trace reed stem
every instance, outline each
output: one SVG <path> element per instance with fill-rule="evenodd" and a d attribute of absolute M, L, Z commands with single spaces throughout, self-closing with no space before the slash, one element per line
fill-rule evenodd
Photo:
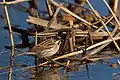
<path fill-rule="evenodd" d="M 9 35 L 11 43 L 11 51 L 10 62 L 10 66 L 12 66 L 14 65 L 14 57 L 13 59 L 14 55 L 14 44 L 12 32 L 11 25 L 8 13 L 7 6 L 5 5 L 2 7 L 4 8 L 4 12 L 6 17 L 6 21 L 8 25 L 9 31 Z M 9 69 L 8 80 L 11 80 L 12 76 L 12 67 Z M 7 1 L 3 0 L 4 3 Z"/>
<path fill-rule="evenodd" d="M 120 49 L 118 45 L 114 39 L 113 38 L 111 34 L 105 24 L 104 21 L 101 20 L 101 16 L 99 14 L 92 6 L 88 0 L 86 0 L 86 1 L 94 13 L 99 19 L 102 24 L 105 28 L 108 34 L 113 41 L 113 42 L 120 53 Z"/>
<path fill-rule="evenodd" d="M 109 5 L 106 1 L 107 0 L 103 0 L 106 5 L 115 19 L 119 27 L 118 27 L 120 30 L 120 23 L 116 16 L 112 10 Z M 116 0 L 116 1 L 117 1 L 118 0 Z"/>

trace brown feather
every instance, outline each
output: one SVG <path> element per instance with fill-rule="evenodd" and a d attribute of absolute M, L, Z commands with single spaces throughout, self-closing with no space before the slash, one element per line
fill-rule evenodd
<path fill-rule="evenodd" d="M 49 39 L 47 39 L 43 41 L 39 44 L 38 45 L 33 47 L 33 48 L 28 51 L 32 52 L 36 52 L 39 51 L 37 50 L 42 51 L 46 49 L 52 48 L 55 43 L 54 41 L 56 41 L 51 38 Z"/>

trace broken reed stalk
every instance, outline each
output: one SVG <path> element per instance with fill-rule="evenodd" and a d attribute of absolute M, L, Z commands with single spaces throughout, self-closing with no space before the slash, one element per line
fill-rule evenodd
<path fill-rule="evenodd" d="M 56 23 L 57 23 L 56 17 L 60 9 L 60 7 L 64 4 L 60 4 L 59 7 L 58 7 L 53 15 L 53 16 L 49 22 L 47 26 L 47 28 L 48 30 L 53 22 Z M 57 27 L 57 26 L 56 25 L 56 27 Z"/>
<path fill-rule="evenodd" d="M 2 6 L 4 7 L 5 17 L 6 15 L 6 21 L 8 25 L 9 29 L 9 35 L 11 43 L 11 51 L 10 62 L 10 66 L 13 66 L 14 64 L 14 44 L 12 32 L 11 25 L 8 13 L 7 6 L 6 5 Z M 12 78 L 12 68 L 13 67 L 9 68 L 8 80 L 11 80 Z M 4 3 L 7 1 L 3 0 L 3 4 Z"/>
<path fill-rule="evenodd" d="M 69 46 L 70 52 L 73 52 L 74 51 L 73 46 L 74 45 L 73 42 L 73 37 L 72 32 L 73 31 L 69 32 L 69 40 L 68 38 L 69 42 Z M 73 20 L 69 20 L 70 27 L 72 28 L 73 24 Z"/>
<path fill-rule="evenodd" d="M 94 13 L 99 19 L 102 24 L 105 28 L 110 37 L 113 41 L 113 42 L 120 53 L 120 49 L 118 45 L 114 39 L 113 38 L 111 34 L 105 24 L 101 19 L 101 17 L 98 12 L 94 9 L 88 0 L 86 0 L 86 1 Z"/>
<path fill-rule="evenodd" d="M 91 31 L 89 31 L 88 34 L 90 38 L 91 44 L 93 44 L 93 39 Z M 86 37 L 88 37 L 87 35 Z"/>
<path fill-rule="evenodd" d="M 69 67 L 69 66 L 59 62 L 48 58 L 47 57 L 43 57 L 47 60 L 49 61 L 47 62 L 53 62 L 61 66 L 67 67 L 68 68 L 72 70 L 74 69 L 75 70 L 74 68 Z"/>
<path fill-rule="evenodd" d="M 113 41 L 111 39 L 106 40 L 99 43 L 96 43 L 96 44 L 92 45 L 85 50 L 89 50 L 95 48 L 95 47 L 100 46 L 98 50 L 100 50 L 102 49 L 106 46 L 111 42 Z M 59 59 L 67 58 L 71 56 L 77 55 L 83 53 L 83 50 L 77 51 L 77 52 L 72 52 L 72 53 L 69 53 L 58 57 L 53 59 L 52 59 L 54 61 L 54 60 L 59 60 Z M 115 38 L 113 38 L 114 40 L 119 40 L 120 39 L 120 37 L 117 37 L 118 35 L 117 34 Z M 48 63 L 48 61 L 47 62 L 45 62 L 38 65 L 38 66 L 41 66 L 44 65 Z M 101 47 L 100 45 L 102 45 Z M 104 45 L 103 45 L 104 44 Z M 85 57 L 85 56 L 84 57 Z"/>
<path fill-rule="evenodd" d="M 4 11 L 5 13 L 6 19 L 9 29 L 9 35 L 11 43 L 12 51 L 11 49 L 12 53 L 11 51 L 12 56 L 14 56 L 14 44 L 12 32 L 11 25 L 8 13 L 7 6 L 6 5 L 2 6 L 4 7 Z M 5 2 L 5 0 L 2 1 Z"/>
<path fill-rule="evenodd" d="M 113 35 L 111 36 L 114 36 L 116 32 L 117 31 L 119 26 L 115 24 L 115 28 L 113 30 L 111 34 Z M 120 33 L 116 34 L 119 35 Z M 108 39 L 109 39 L 109 38 L 108 37 Z"/>
<path fill-rule="evenodd" d="M 95 57 L 97 56 L 93 57 L 92 56 L 86 59 L 94 62 L 102 59 L 103 61 L 103 59 L 106 60 L 111 59 L 117 57 L 119 57 L 120 55 L 117 55 L 118 52 L 114 51 L 104 51 L 106 52 L 103 51 L 102 53 L 103 55 L 97 57 Z M 105 56 L 107 55 L 104 56 L 104 54 L 106 54 L 107 53 L 112 53 L 116 55 L 111 55 L 113 56 L 110 55 Z"/>
<path fill-rule="evenodd" d="M 114 13 L 116 14 L 118 9 L 118 1 L 120 0 L 109 0 L 109 5 Z"/>
<path fill-rule="evenodd" d="M 109 19 L 110 21 L 111 16 L 107 16 L 109 17 L 103 17 L 102 21 L 103 20 L 104 21 Z M 97 21 L 91 24 L 95 25 L 101 22 L 99 20 Z M 103 32 L 106 32 L 102 29 L 99 29 Z M 111 24 L 113 23 L 111 22 L 110 22 Z M 101 27 L 102 27 L 102 26 L 101 25 Z"/>
<path fill-rule="evenodd" d="M 67 32 L 65 38 L 64 44 L 62 50 L 63 54 L 67 49 L 68 51 L 68 42 L 69 36 L 69 32 Z"/>
<path fill-rule="evenodd" d="M 91 52 L 88 54 L 87 54 L 80 58 L 80 60 L 86 59 L 87 58 L 97 53 L 102 50 L 105 46 L 107 46 L 110 42 L 107 43 L 101 46 L 96 49 L 95 49 Z M 115 37 L 119 36 L 120 34 L 119 32 Z"/>
<path fill-rule="evenodd" d="M 109 19 L 108 20 L 105 24 L 106 26 L 113 18 L 113 16 Z M 101 26 L 100 28 L 95 31 L 96 32 L 98 32 L 105 26 Z"/>
<path fill-rule="evenodd" d="M 100 51 L 110 43 L 109 41 L 108 43 L 104 44 L 96 49 L 94 50 L 86 56 L 85 56 L 80 59 L 84 59 L 88 57 L 87 56 L 89 57 Z M 120 36 L 120 33 L 119 33 L 114 37 L 116 37 Z M 116 34 L 114 33 L 114 31 L 112 35 Z M 116 30 L 116 29 L 117 28 L 113 29 Z M 100 45 L 102 43 L 101 41 Z M 109 39 L 109 38 L 108 37 L 108 39 Z M 99 46 L 99 43 L 98 44 Z M 94 45 L 93 46 L 94 48 Z M 97 47 L 97 46 L 96 45 L 96 47 Z M 90 54 L 90 55 L 89 56 L 89 54 Z"/>
<path fill-rule="evenodd" d="M 46 25 L 50 22 L 47 20 L 42 19 L 29 16 L 29 19 L 26 19 L 26 21 L 34 24 L 44 26 L 48 26 Z M 63 25 L 54 23 L 52 24 L 51 24 L 50 28 L 56 29 L 56 30 L 60 29 L 64 29 L 69 30 L 70 28 L 70 27 Z M 56 28 L 56 26 L 57 26 L 57 27 Z"/>
<path fill-rule="evenodd" d="M 50 4 L 49 0 L 46 0 L 46 5 L 49 13 L 49 17 L 51 17 L 53 14 L 53 12 L 51 8 L 51 4 Z"/>
<path fill-rule="evenodd" d="M 73 52 L 73 42 L 71 36 L 69 39 L 69 44 L 70 52 Z"/>
<path fill-rule="evenodd" d="M 73 19 L 71 19 L 69 20 L 70 28 L 72 28 L 73 24 Z"/>
<path fill-rule="evenodd" d="M 37 36 L 38 38 L 37 34 L 38 35 L 36 30 L 35 35 L 35 46 L 37 46 L 37 40 L 38 42 Z"/>
<path fill-rule="evenodd" d="M 66 66 L 69 66 L 70 62 L 70 60 L 68 60 Z M 67 67 L 65 67 L 64 71 L 64 75 L 66 73 Z"/>
<path fill-rule="evenodd" d="M 75 41 L 76 43 L 75 37 L 75 33 L 73 31 L 71 35 L 72 36 L 73 46 L 74 49 L 76 45 Z"/>
<path fill-rule="evenodd" d="M 114 10 L 113 8 L 115 15 L 117 13 L 118 5 L 119 0 L 114 0 Z"/>
<path fill-rule="evenodd" d="M 22 2 L 29 1 L 31 0 L 14 0 L 16 1 L 4 2 L 0 2 L 1 5 L 7 5 L 16 4 Z"/>
<path fill-rule="evenodd" d="M 37 31 L 36 29 L 35 36 L 35 46 L 37 46 L 37 42 L 38 40 L 37 35 Z M 35 55 L 35 62 L 34 60 L 35 65 L 37 65 L 37 61 L 38 63 L 37 58 Z M 38 71 L 37 66 L 36 68 L 35 66 L 36 72 L 37 74 Z"/>
<path fill-rule="evenodd" d="M 85 23 L 89 25 L 93 25 L 91 23 L 80 17 L 72 12 L 66 8 L 62 6 L 61 8 L 60 6 L 60 9 L 71 15 L 79 20 L 84 22 Z M 59 7 L 59 4 L 52 0 L 49 0 L 49 2 L 57 7 Z M 94 27 L 95 27 L 95 26 L 94 25 Z"/>
<path fill-rule="evenodd" d="M 107 32 L 109 35 L 109 36 L 112 40 L 119 52 L 120 52 L 120 48 L 116 42 L 113 38 L 111 34 L 106 26 L 102 20 L 101 21 L 103 25 L 107 31 Z"/>
<path fill-rule="evenodd" d="M 115 19 L 119 27 L 118 27 L 120 31 L 120 23 L 116 16 L 112 10 L 109 5 L 106 1 L 107 0 L 103 0 L 106 5 Z"/>

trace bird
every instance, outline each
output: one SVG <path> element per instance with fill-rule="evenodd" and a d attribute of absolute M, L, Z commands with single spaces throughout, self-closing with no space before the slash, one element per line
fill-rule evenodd
<path fill-rule="evenodd" d="M 34 55 L 38 57 L 39 58 L 50 57 L 57 53 L 59 49 L 61 42 L 62 41 L 58 40 L 56 41 L 55 39 L 52 38 L 48 39 L 47 39 L 43 41 L 29 50 L 29 51 L 25 53 L 29 55 Z"/>

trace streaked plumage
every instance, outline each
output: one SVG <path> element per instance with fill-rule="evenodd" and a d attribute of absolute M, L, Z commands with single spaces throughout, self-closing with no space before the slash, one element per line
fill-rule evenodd
<path fill-rule="evenodd" d="M 35 45 L 32 49 L 31 48 L 27 54 L 30 54 L 38 56 L 39 58 L 42 57 L 48 57 L 52 56 L 57 53 L 57 52 L 59 49 L 60 44 L 60 40 L 56 41 L 54 39 L 50 38 L 51 39 L 47 39 L 43 41 L 39 44 L 36 46 Z"/>

